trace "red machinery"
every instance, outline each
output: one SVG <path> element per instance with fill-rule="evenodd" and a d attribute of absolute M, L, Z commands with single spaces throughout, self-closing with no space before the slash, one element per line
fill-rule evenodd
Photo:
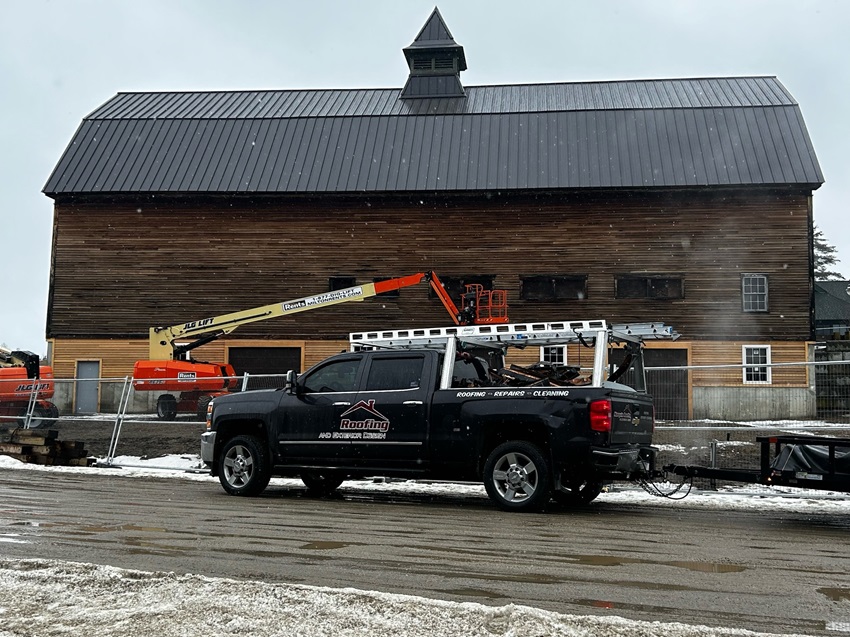
<path fill-rule="evenodd" d="M 49 400 L 54 394 L 53 370 L 50 366 L 40 364 L 39 356 L 31 352 L 10 350 L 0 347 L 0 417 L 17 418 L 21 423 L 26 416 L 32 402 L 32 411 L 31 426 L 39 426 L 41 420 L 59 417 L 58 408 Z"/>

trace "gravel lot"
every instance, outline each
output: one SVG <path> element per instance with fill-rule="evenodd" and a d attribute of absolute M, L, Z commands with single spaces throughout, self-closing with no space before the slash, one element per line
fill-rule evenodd
<path fill-rule="evenodd" d="M 134 421 L 129 419 L 123 423 L 119 436 L 115 455 L 126 455 L 151 458 L 171 454 L 199 453 L 201 433 L 205 430 L 205 424 L 192 421 L 165 423 L 154 420 L 146 421 Z M 72 440 L 84 442 L 89 456 L 105 457 L 108 453 L 114 430 L 114 420 L 73 419 L 61 419 L 47 427 L 31 430 L 40 434 L 50 430 L 57 430 L 59 440 Z M 13 423 L 0 424 L 0 441 L 6 441 L 16 428 Z"/>

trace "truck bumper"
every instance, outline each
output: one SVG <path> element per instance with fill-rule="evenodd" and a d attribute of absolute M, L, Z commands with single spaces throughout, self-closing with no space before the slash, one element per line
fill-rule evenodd
<path fill-rule="evenodd" d="M 638 475 L 650 475 L 654 469 L 656 448 L 652 447 L 631 447 L 616 450 L 601 448 L 592 448 L 593 463 L 596 469 L 602 472 L 612 474 L 622 474 L 629 478 Z"/>
<path fill-rule="evenodd" d="M 211 432 L 206 432 L 201 435 L 201 449 L 200 454 L 202 462 L 208 465 L 212 465 L 214 458 L 214 454 L 216 431 L 209 431 Z"/>

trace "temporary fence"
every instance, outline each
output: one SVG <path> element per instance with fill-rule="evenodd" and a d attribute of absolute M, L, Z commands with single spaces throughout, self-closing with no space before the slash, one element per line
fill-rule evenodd
<path fill-rule="evenodd" d="M 809 431 L 814 435 L 850 436 L 850 361 L 646 368 L 649 390 L 655 400 L 657 424 L 655 441 L 661 450 L 659 465 L 670 463 L 735 468 L 757 468 L 759 460 L 756 436 Z M 169 421 L 157 417 L 157 399 L 162 392 L 134 390 L 132 377 L 89 379 L 55 379 L 52 401 L 59 413 L 46 411 L 35 394 L 15 410 L 0 410 L 0 427 L 44 428 L 61 425 L 64 436 L 75 437 L 75 429 L 90 432 L 99 427 L 98 443 L 91 452 L 108 465 L 118 456 L 119 440 L 148 441 L 141 451 L 133 441 L 133 456 L 159 454 L 167 445 L 153 443 L 173 440 L 172 454 L 196 450 L 185 445 L 198 443 L 204 427 L 203 415 L 196 412 L 182 412 Z M 286 375 L 240 375 L 237 391 L 283 388 Z M 718 486 L 714 482 L 699 485 L 707 488 Z"/>

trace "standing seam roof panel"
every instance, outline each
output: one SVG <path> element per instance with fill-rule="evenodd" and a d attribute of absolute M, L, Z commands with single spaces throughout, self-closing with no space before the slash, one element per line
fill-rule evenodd
<path fill-rule="evenodd" d="M 169 190 L 170 184 L 174 177 L 174 172 L 171 168 L 174 163 L 175 155 L 180 151 L 180 142 L 185 134 L 187 120 L 172 120 L 170 128 L 169 143 L 163 146 L 162 152 L 160 154 L 160 168 L 151 176 L 149 188 L 154 191 L 158 191 Z"/>

